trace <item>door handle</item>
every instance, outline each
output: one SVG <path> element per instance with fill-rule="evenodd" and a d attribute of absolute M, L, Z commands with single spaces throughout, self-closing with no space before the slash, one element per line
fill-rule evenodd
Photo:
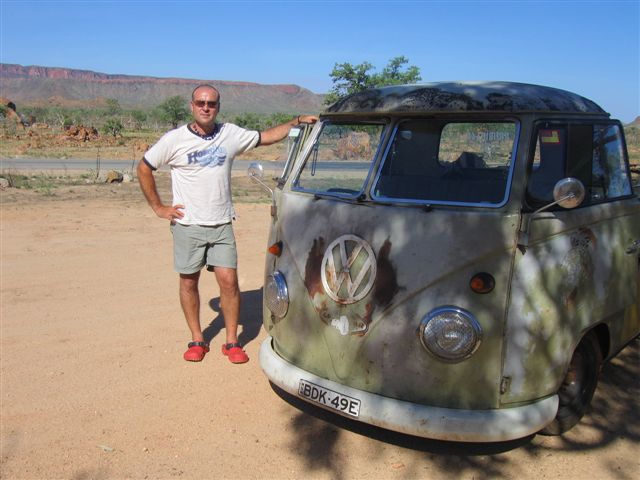
<path fill-rule="evenodd" d="M 634 240 L 629 247 L 628 246 L 625 253 L 628 254 L 633 254 L 639 251 L 640 249 L 640 240 Z"/>

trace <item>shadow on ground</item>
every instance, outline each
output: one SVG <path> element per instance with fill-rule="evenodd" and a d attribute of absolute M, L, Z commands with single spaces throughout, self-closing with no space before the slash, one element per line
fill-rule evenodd
<path fill-rule="evenodd" d="M 622 438 L 640 445 L 640 356 L 640 339 L 637 338 L 613 360 L 604 365 L 591 410 L 576 427 L 561 437 L 556 437 L 551 441 L 543 441 L 546 437 L 538 438 L 534 435 L 513 441 L 496 443 L 463 443 L 439 441 L 406 435 L 361 423 L 338 415 L 305 402 L 272 384 L 273 389 L 280 397 L 300 411 L 290 420 L 290 428 L 298 435 L 290 448 L 305 461 L 309 471 L 329 472 L 332 478 L 341 479 L 349 458 L 341 438 L 345 430 L 375 440 L 371 445 L 374 457 L 376 450 L 382 451 L 389 444 L 412 450 L 417 454 L 415 465 L 402 465 L 404 476 L 425 475 L 427 467 L 454 476 L 473 473 L 475 478 L 493 478 L 506 475 L 506 470 L 517 463 L 516 459 L 504 453 L 519 449 L 532 458 L 542 457 L 547 452 L 599 450 Z M 610 465 L 612 475 L 618 474 L 615 465 Z"/>
<path fill-rule="evenodd" d="M 262 323 L 262 289 L 248 291 L 241 292 L 241 307 L 239 324 L 243 327 L 238 339 L 243 346 L 245 346 L 258 337 Z M 209 342 L 218 335 L 224 327 L 224 320 L 220 306 L 220 297 L 214 297 L 208 303 L 215 316 L 203 331 L 205 341 Z"/>

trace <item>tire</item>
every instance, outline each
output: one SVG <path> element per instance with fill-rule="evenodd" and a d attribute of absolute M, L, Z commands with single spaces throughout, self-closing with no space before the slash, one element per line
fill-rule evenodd
<path fill-rule="evenodd" d="M 586 412 L 594 395 L 602 362 L 602 354 L 596 335 L 589 332 L 581 341 L 574 352 L 566 374 L 558 391 L 559 402 L 558 411 L 554 420 L 539 433 L 545 435 L 561 435 L 578 423 Z"/>

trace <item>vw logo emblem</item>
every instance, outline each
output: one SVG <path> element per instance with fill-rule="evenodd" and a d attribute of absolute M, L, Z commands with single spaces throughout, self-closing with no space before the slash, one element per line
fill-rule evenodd
<path fill-rule="evenodd" d="M 376 275 L 376 261 L 374 252 L 368 243 L 355 235 L 348 234 L 340 237 L 334 241 L 327 247 L 322 261 L 321 272 L 322 283 L 327 295 L 335 301 L 342 304 L 352 304 L 364 298 L 372 288 Z"/>

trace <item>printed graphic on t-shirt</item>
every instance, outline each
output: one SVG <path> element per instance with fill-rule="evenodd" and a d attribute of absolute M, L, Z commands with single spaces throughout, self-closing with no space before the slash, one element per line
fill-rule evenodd
<path fill-rule="evenodd" d="M 192 152 L 188 154 L 188 164 L 193 164 L 198 163 L 204 167 L 214 167 L 223 165 L 227 157 L 227 149 L 221 146 L 214 146 L 203 150 Z"/>

